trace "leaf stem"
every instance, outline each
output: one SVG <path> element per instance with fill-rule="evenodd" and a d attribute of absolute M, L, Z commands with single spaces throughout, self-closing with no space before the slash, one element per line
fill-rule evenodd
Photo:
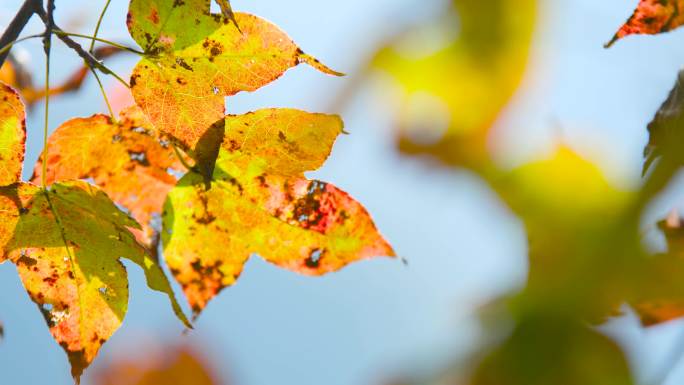
<path fill-rule="evenodd" d="M 173 143 L 171 143 L 172 148 L 173 147 L 175 154 L 179 159 L 179 160 L 181 163 L 188 171 L 193 170 L 193 166 L 190 166 L 186 161 L 180 152 L 180 151 L 177 146 Z"/>
<path fill-rule="evenodd" d="M 110 4 L 111 0 L 107 0 L 103 9 L 98 19 L 95 30 L 94 31 L 93 38 L 90 45 L 89 52 L 93 53 L 95 42 L 102 22 L 105 14 Z"/>
<path fill-rule="evenodd" d="M 45 23 L 46 27 L 43 39 L 43 44 L 46 57 L 45 78 L 45 113 L 44 118 L 42 166 L 42 170 L 41 181 L 43 189 L 46 190 L 47 186 L 47 166 L 48 144 L 49 113 L 50 87 L 50 77 L 51 39 L 54 26 L 53 11 L 55 7 L 54 0 L 48 0 L 47 11 L 47 20 Z"/>
<path fill-rule="evenodd" d="M 65 36 L 71 36 L 76 37 L 83 38 L 104 43 L 110 45 L 128 52 L 136 54 L 141 56 L 145 55 L 145 53 L 130 47 L 125 46 L 121 44 L 94 36 L 71 32 L 67 32 L 62 30 L 57 30 L 54 34 Z"/>
<path fill-rule="evenodd" d="M 89 53 L 93 54 L 96 40 L 98 34 L 105 14 L 110 4 L 111 0 L 107 0 L 103 9 L 98 19 L 93 35 L 89 49 Z M 99 76 L 96 71 L 92 68 L 90 68 L 98 84 L 100 90 L 109 112 L 111 121 L 116 123 L 116 118 L 103 86 L 102 82 Z"/>
<path fill-rule="evenodd" d="M 99 76 L 95 70 L 91 68 L 90 69 L 95 78 L 97 82 L 110 115 L 112 122 L 117 123 L 117 120 L 114 113 L 105 91 L 101 80 Z"/>

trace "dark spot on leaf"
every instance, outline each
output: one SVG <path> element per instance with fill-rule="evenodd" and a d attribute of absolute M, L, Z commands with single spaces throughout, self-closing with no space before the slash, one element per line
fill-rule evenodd
<path fill-rule="evenodd" d="M 317 248 L 312 250 L 309 256 L 305 261 L 305 265 L 310 268 L 314 269 L 319 267 L 320 265 L 321 259 L 323 258 L 324 250 L 322 250 Z"/>
<path fill-rule="evenodd" d="M 26 256 L 27 255 L 22 255 L 21 257 L 17 259 L 17 263 L 20 264 L 22 264 L 28 267 L 29 267 L 33 266 L 37 264 L 37 260 L 33 258 Z"/>
<path fill-rule="evenodd" d="M 128 152 L 131 159 L 132 160 L 146 167 L 150 166 L 150 164 L 147 158 L 146 153 L 145 151 L 136 152 L 132 151 L 129 150 Z"/>

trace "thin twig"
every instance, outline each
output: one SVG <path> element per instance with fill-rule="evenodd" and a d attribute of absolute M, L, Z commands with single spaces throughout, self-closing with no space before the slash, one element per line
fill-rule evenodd
<path fill-rule="evenodd" d="M 90 67 L 90 70 L 94 76 L 98 84 L 100 90 L 109 112 L 112 122 L 116 123 L 116 118 L 108 98 L 101 80 L 96 70 Z M 100 27 L 107 10 L 110 4 L 111 0 L 107 0 L 103 9 L 99 17 L 94 31 L 89 50 L 89 53 L 94 54 L 95 41 L 99 32 Z"/>
<path fill-rule="evenodd" d="M 41 180 L 43 189 L 47 189 L 47 166 L 48 144 L 49 113 L 50 87 L 50 63 L 51 41 L 54 25 L 53 12 L 55 8 L 54 0 L 48 0 L 46 20 L 44 20 L 46 26 L 45 33 L 43 40 L 43 45 L 46 58 L 45 81 L 45 104 L 43 149 L 42 176 Z"/>
<path fill-rule="evenodd" d="M 81 45 L 73 40 L 68 36 L 55 24 L 53 30 L 53 31 L 62 42 L 77 53 L 91 68 L 95 68 L 106 74 L 114 76 L 118 80 L 128 88 L 130 88 L 127 82 L 107 67 L 90 53 L 84 49 Z M 47 14 L 42 7 L 35 11 L 40 17 L 44 23 L 48 24 L 48 19 Z"/>
<path fill-rule="evenodd" d="M 16 41 L 18 37 L 38 7 L 42 7 L 41 0 L 26 0 L 0 38 L 0 47 L 5 47 Z M 1 68 L 9 53 L 9 49 L 8 49 L 0 53 L 0 66 Z"/>
<path fill-rule="evenodd" d="M 194 169 L 194 167 L 188 164 L 178 148 L 174 143 L 170 143 L 176 155 L 183 166 L 189 171 Z"/>
<path fill-rule="evenodd" d="M 103 19 L 110 4 L 111 0 L 107 0 L 103 9 L 98 19 L 94 32 L 93 36 L 94 38 L 91 42 L 89 50 L 90 53 L 93 53 L 95 42 L 95 38 L 97 38 Z"/>
<path fill-rule="evenodd" d="M 121 44 L 104 39 L 94 36 L 90 36 L 88 35 L 70 32 L 60 30 L 55 32 L 57 35 L 61 34 L 69 36 L 78 37 L 88 39 L 92 41 L 96 41 L 104 43 L 120 49 L 129 52 L 139 55 L 145 55 L 145 53 L 130 47 L 125 46 Z"/>

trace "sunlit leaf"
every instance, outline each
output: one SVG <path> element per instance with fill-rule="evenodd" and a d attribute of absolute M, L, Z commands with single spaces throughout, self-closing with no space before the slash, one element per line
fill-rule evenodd
<path fill-rule="evenodd" d="M 152 224 L 153 218 L 159 216 L 167 193 L 176 183 L 178 179 L 186 170 L 176 156 L 168 141 L 161 140 L 155 132 L 144 129 L 148 124 L 138 108 L 130 108 L 123 111 L 119 122 L 112 122 L 108 116 L 98 114 L 88 118 L 78 118 L 67 121 L 55 130 L 48 140 L 47 183 L 58 181 L 90 178 L 117 203 L 128 209 L 133 217 L 143 226 L 144 233 L 141 240 L 153 249 L 157 248 L 153 243 L 156 232 Z M 42 173 L 42 156 L 35 165 L 33 181 L 40 182 Z"/>
<path fill-rule="evenodd" d="M 0 82 L 0 186 L 8 185 L 20 180 L 21 176 L 24 154 L 26 136 L 25 125 L 25 108 L 18 93 L 9 86 Z"/>
<path fill-rule="evenodd" d="M 449 164 L 473 166 L 486 157 L 485 140 L 491 127 L 520 84 L 526 66 L 535 23 L 537 0 L 454 0 L 439 18 L 407 33 L 379 52 L 373 66 L 388 73 L 397 80 L 402 89 L 399 113 L 399 139 L 401 148 L 409 153 L 429 152 Z"/>
<path fill-rule="evenodd" d="M 127 228 L 138 226 L 135 222 L 119 210 L 105 194 L 92 185 L 79 181 L 53 184 L 49 192 L 31 184 L 22 183 L 0 188 L 0 224 L 2 228 L 4 249 L 8 257 L 16 266 L 23 283 L 31 299 L 39 306 L 54 338 L 68 354 L 74 378 L 78 380 L 84 369 L 92 362 L 100 348 L 120 326 L 126 313 L 128 304 L 128 282 L 126 270 L 121 262 L 122 257 L 131 261 L 143 268 L 149 288 L 167 294 L 178 317 L 189 326 L 161 268 L 136 241 Z M 5 234 L 14 234 L 6 240 Z"/>
<path fill-rule="evenodd" d="M 208 191 L 202 177 L 195 173 L 187 174 L 171 192 L 164 208 L 162 238 L 166 262 L 183 288 L 194 311 L 197 315 L 221 289 L 234 284 L 250 254 L 257 254 L 277 265 L 303 274 L 318 275 L 337 270 L 354 261 L 377 256 L 394 256 L 393 250 L 378 232 L 366 210 L 346 193 L 327 183 L 305 179 L 303 172 L 319 168 L 329 154 L 335 139 L 342 131 L 342 123 L 339 117 L 284 109 L 270 109 L 239 116 L 228 116 L 225 120 L 225 138 L 211 187 Z"/>
<path fill-rule="evenodd" d="M 210 0 L 165 1 L 161 0 L 132 0 L 129 8 L 128 25 L 131 35 L 147 54 L 135 67 L 131 79 L 132 92 L 136 102 L 148 116 L 155 129 L 169 134 L 189 149 L 193 149 L 208 128 L 223 118 L 225 111 L 225 96 L 233 95 L 241 91 L 253 91 L 280 77 L 286 70 L 300 63 L 305 62 L 326 73 L 337 74 L 301 50 L 288 36 L 274 25 L 253 15 L 236 12 L 235 17 L 241 31 L 226 18 L 209 12 Z"/>
<path fill-rule="evenodd" d="M 658 224 L 667 241 L 667 252 L 650 257 L 641 270 L 638 278 L 633 283 L 636 288 L 633 297 L 630 302 L 639 316 L 644 326 L 650 326 L 673 320 L 684 316 L 684 284 L 681 279 L 684 275 L 684 231 L 680 217 L 674 212 L 669 218 Z"/>
<path fill-rule="evenodd" d="M 639 5 L 627 22 L 622 26 L 606 46 L 609 47 L 618 40 L 626 36 L 634 34 L 656 34 L 670 31 L 684 24 L 684 0 L 640 0 Z"/>

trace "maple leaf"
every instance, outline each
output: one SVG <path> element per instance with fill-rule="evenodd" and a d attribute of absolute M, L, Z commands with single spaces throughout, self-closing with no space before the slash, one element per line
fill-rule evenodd
<path fill-rule="evenodd" d="M 133 107 L 122 111 L 120 122 L 114 122 L 106 115 L 97 115 L 87 118 L 77 118 L 69 120 L 57 128 L 49 138 L 48 145 L 46 182 L 50 184 L 59 181 L 90 178 L 117 203 L 129 210 L 131 214 L 144 228 L 140 238 L 152 251 L 156 250 L 157 231 L 153 227 L 153 218 L 160 215 L 166 195 L 176 183 L 179 175 L 186 171 L 167 141 L 163 140 L 153 131 L 142 128 L 150 126 L 139 108 Z M 40 181 L 42 174 L 42 155 L 34 168 L 33 181 Z"/>
<path fill-rule="evenodd" d="M 158 0 L 131 0 L 127 23 L 132 37 L 146 51 L 146 56 L 136 66 L 131 77 L 131 89 L 136 102 L 150 119 L 154 129 L 168 133 L 191 151 L 210 126 L 223 119 L 225 111 L 225 96 L 233 95 L 241 91 L 253 91 L 278 78 L 288 69 L 304 62 L 325 73 L 339 75 L 302 51 L 288 36 L 274 25 L 258 17 L 242 13 L 234 13 L 235 19 L 242 32 L 221 15 L 210 13 L 210 0 L 188 0 L 175 2 Z"/>
<path fill-rule="evenodd" d="M 101 346 L 120 326 L 126 313 L 128 304 L 128 282 L 126 270 L 120 260 L 124 257 L 143 268 L 149 287 L 167 295 L 177 316 L 190 328 L 189 323 L 185 317 L 160 266 L 149 256 L 145 248 L 138 244 L 127 228 L 137 226 L 136 222 L 119 210 L 102 191 L 83 181 L 55 183 L 49 191 L 28 183 L 20 183 L 0 188 L 0 225 L 3 234 L 11 234 L 2 238 L 5 255 L 16 265 L 21 279 L 30 297 L 40 308 L 54 338 L 67 353 L 72 367 L 72 374 L 77 381 L 85 368 L 91 363 Z"/>
<path fill-rule="evenodd" d="M 626 36 L 634 34 L 655 34 L 667 32 L 675 29 L 684 24 L 684 0 L 641 0 L 633 14 L 606 45 L 606 49 L 611 46 L 618 40 Z"/>
<path fill-rule="evenodd" d="M 18 93 L 12 88 L 4 83 L 0 82 L 0 186 L 11 184 L 20 180 L 24 155 L 26 135 L 25 126 L 25 108 Z"/>
<path fill-rule="evenodd" d="M 392 76 L 401 90 L 398 113 L 398 143 L 401 150 L 407 153 L 430 153 L 449 165 L 475 166 L 484 162 L 487 153 L 486 140 L 491 127 L 520 84 L 527 64 L 535 24 L 537 0 L 453 0 L 437 19 L 409 31 L 379 51 L 373 61 L 372 66 Z M 440 47 L 430 50 L 425 46 Z"/>
<path fill-rule="evenodd" d="M 188 173 L 169 194 L 164 208 L 162 238 L 165 260 L 177 280 L 182 286 L 196 316 L 223 287 L 234 284 L 251 254 L 256 253 L 271 263 L 306 275 L 319 275 L 338 270 L 351 262 L 376 256 L 395 256 L 394 251 L 378 232 L 367 211 L 347 194 L 330 184 L 305 178 L 303 172 L 319 168 L 328 157 L 335 139 L 342 132 L 343 122 L 336 116 L 309 113 L 288 109 L 266 109 L 243 115 L 225 117 L 225 135 L 211 188 L 206 190 L 202 176 L 194 172 Z"/>

